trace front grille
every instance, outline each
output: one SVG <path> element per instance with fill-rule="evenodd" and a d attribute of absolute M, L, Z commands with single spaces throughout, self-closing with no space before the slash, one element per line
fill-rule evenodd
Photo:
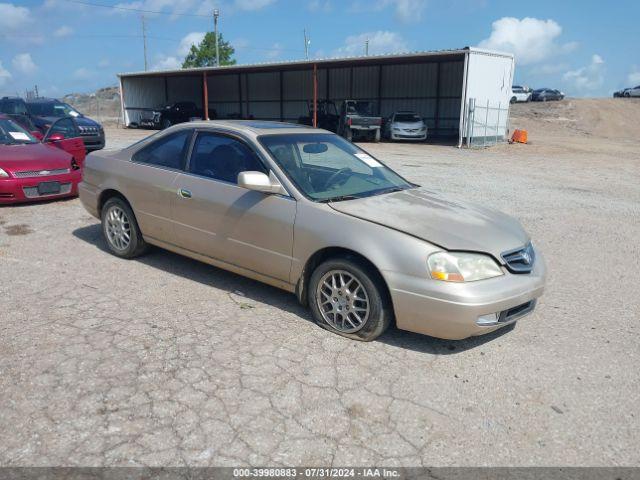
<path fill-rule="evenodd" d="M 26 198 L 43 198 L 53 196 L 68 194 L 71 192 L 72 184 L 70 183 L 63 183 L 60 187 L 60 192 L 55 194 L 47 195 L 40 195 L 37 186 L 31 187 L 23 187 L 23 191 Z"/>
<path fill-rule="evenodd" d="M 66 169 L 41 170 L 24 171 L 14 172 L 13 175 L 17 178 L 22 178 L 43 177 L 59 175 L 70 173 L 70 169 L 66 168 Z"/>
<path fill-rule="evenodd" d="M 532 271 L 535 260 L 535 252 L 531 243 L 529 243 L 524 247 L 502 253 L 501 255 L 509 271 L 516 274 L 529 273 Z"/>
<path fill-rule="evenodd" d="M 99 134 L 99 127 L 98 127 L 79 126 L 80 132 L 81 136 L 94 136 Z"/>

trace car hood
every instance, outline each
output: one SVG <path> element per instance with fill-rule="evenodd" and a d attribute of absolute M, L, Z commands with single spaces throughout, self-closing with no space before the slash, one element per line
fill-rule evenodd
<path fill-rule="evenodd" d="M 331 207 L 339 212 L 382 225 L 414 236 L 448 250 L 478 251 L 491 254 L 501 262 L 501 253 L 524 246 L 529 241 L 529 237 L 517 220 L 501 212 L 469 203 L 448 200 L 435 193 L 419 188 L 347 201 L 329 203 Z"/>
<path fill-rule="evenodd" d="M 76 123 L 80 126 L 97 127 L 101 126 L 100 125 L 100 124 L 94 120 L 88 117 L 75 117 L 74 119 Z"/>
<path fill-rule="evenodd" d="M 64 151 L 56 147 L 50 145 L 39 143 L 34 144 L 12 145 L 0 145 L 0 167 L 9 172 L 32 170 L 50 170 L 70 167 L 71 155 Z"/>
<path fill-rule="evenodd" d="M 420 121 L 416 121 L 418 122 L 393 122 L 392 125 L 395 128 L 408 129 L 412 129 L 421 128 L 424 126 L 424 122 Z"/>

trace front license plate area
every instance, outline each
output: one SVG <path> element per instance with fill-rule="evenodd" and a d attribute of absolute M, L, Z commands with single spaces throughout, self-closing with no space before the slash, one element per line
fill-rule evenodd
<path fill-rule="evenodd" d="M 60 182 L 42 182 L 38 184 L 38 191 L 39 195 L 47 195 L 56 194 L 60 193 L 61 189 Z"/>

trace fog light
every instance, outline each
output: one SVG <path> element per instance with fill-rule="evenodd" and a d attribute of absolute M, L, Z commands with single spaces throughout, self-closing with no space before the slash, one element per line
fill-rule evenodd
<path fill-rule="evenodd" d="M 498 324 L 499 314 L 497 313 L 490 313 L 492 314 L 488 314 L 480 316 L 479 316 L 476 322 L 478 326 L 489 326 Z"/>

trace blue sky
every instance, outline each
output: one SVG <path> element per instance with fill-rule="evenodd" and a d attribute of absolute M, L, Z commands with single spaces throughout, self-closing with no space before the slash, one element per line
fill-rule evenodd
<path fill-rule="evenodd" d="M 630 0 L 605 2 L 587 0 L 578 2 L 537 0 L 532 2 L 473 0 L 89 0 L 0 0 L 0 95 L 20 93 L 36 84 L 44 95 L 59 96 L 73 92 L 87 92 L 116 83 L 116 73 L 144 70 L 144 61 L 140 13 L 129 9 L 158 12 L 145 14 L 148 38 L 148 62 L 151 69 L 178 67 L 191 43 L 213 27 L 211 12 L 215 6 L 221 10 L 220 30 L 236 48 L 238 63 L 250 63 L 304 58 L 303 28 L 307 29 L 311 39 L 310 56 L 318 58 L 364 54 L 364 41 L 369 38 L 370 54 L 478 46 L 516 53 L 516 83 L 537 87 L 546 86 L 559 88 L 572 96 L 607 96 L 621 87 L 640 84 L 640 2 Z M 97 5 L 116 6 L 120 8 L 105 8 Z"/>

